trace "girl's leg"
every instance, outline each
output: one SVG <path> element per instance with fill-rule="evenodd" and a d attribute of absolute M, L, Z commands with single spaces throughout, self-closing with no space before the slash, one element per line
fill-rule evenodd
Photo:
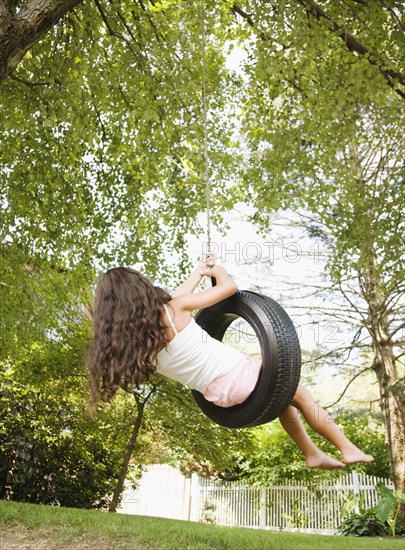
<path fill-rule="evenodd" d="M 342 456 L 343 462 L 347 464 L 357 462 L 369 462 L 373 460 L 373 457 L 364 453 L 346 438 L 336 425 L 330 416 L 314 399 L 307 389 L 300 385 L 294 397 L 292 404 L 299 409 L 312 429 L 321 435 L 335 446 L 341 452 Z"/>
<path fill-rule="evenodd" d="M 344 468 L 344 464 L 330 457 L 321 451 L 314 443 L 309 436 L 301 420 L 298 412 L 296 408 L 290 405 L 280 416 L 280 420 L 283 427 L 288 434 L 298 447 L 303 453 L 306 461 L 306 465 L 310 468 L 316 468 L 329 469 Z"/>

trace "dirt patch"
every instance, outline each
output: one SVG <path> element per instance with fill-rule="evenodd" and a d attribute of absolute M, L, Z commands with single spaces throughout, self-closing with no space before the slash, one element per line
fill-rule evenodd
<path fill-rule="evenodd" d="M 18 524 L 2 525 L 0 535 L 0 546 L 1 550 L 147 550 L 147 547 L 139 545 L 137 542 L 106 540 L 106 537 L 87 535 L 78 536 L 68 542 L 64 542 L 58 537 L 57 532 L 36 531 L 31 531 L 22 525 Z"/>

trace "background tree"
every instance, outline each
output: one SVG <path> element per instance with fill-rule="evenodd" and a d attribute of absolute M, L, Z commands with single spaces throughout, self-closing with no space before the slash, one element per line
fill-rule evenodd
<path fill-rule="evenodd" d="M 18 80 L 7 79 L 3 85 L 2 150 L 2 202 L 5 213 L 3 232 L 9 236 L 18 229 L 18 240 L 30 250 L 46 252 L 48 258 L 68 259 L 71 267 L 89 268 L 97 257 L 105 263 L 142 261 L 153 276 L 164 261 L 164 254 L 183 247 L 185 230 L 196 230 L 195 217 L 204 206 L 204 189 L 201 179 L 202 140 L 201 59 L 200 20 L 184 6 L 173 4 L 170 18 L 163 8 L 145 11 L 140 5 L 124 7 L 119 12 L 102 10 L 104 22 L 96 5 L 82 6 L 80 13 L 73 14 L 36 46 L 18 69 Z M 209 52 L 212 123 L 211 155 L 216 167 L 214 179 L 225 178 L 236 160 L 227 147 L 231 128 L 224 132 L 225 119 L 220 113 L 234 85 L 224 80 L 222 51 L 212 45 Z M 230 190 L 219 188 L 218 202 L 231 204 Z M 156 233 L 165 245 L 156 248 Z M 184 261 L 179 254 L 180 268 L 184 268 Z"/>
<path fill-rule="evenodd" d="M 403 491 L 405 484 L 404 457 L 405 409 L 403 364 L 399 347 L 402 342 L 403 310 L 399 305 L 403 299 L 404 287 L 401 210 L 404 196 L 403 166 L 404 144 L 402 128 L 403 102 L 396 85 L 391 93 L 386 85 L 386 73 L 367 56 L 354 58 L 352 52 L 341 47 L 341 36 L 331 40 L 330 18 L 316 17 L 312 7 L 305 13 L 306 21 L 288 4 L 277 10 L 268 4 L 268 12 L 256 11 L 252 19 L 261 39 L 256 40 L 246 70 L 250 82 L 245 111 L 244 127 L 251 146 L 251 168 L 248 172 L 251 187 L 254 180 L 255 201 L 259 214 L 254 219 L 265 224 L 264 214 L 272 211 L 275 206 L 287 206 L 311 212 L 313 223 L 308 223 L 311 232 L 326 239 L 330 248 L 329 273 L 361 320 L 361 328 L 369 333 L 373 355 L 372 365 L 378 379 L 393 478 L 397 487 Z M 348 2 L 345 17 L 376 53 L 396 56 L 403 48 L 403 44 L 382 35 L 377 27 L 380 16 L 400 34 L 401 29 L 393 11 L 387 16 L 386 6 L 374 10 L 375 2 L 358 6 Z M 357 297 L 355 303 L 345 291 L 346 284 Z M 272 20 L 271 36 L 267 31 L 267 20 Z"/>
<path fill-rule="evenodd" d="M 101 414 L 96 423 L 83 414 L 83 402 L 86 391 L 82 355 L 78 350 L 83 350 L 83 335 L 78 334 L 76 339 L 62 344 L 50 342 L 46 345 L 39 342 L 33 343 L 31 351 L 18 361 L 2 365 L 0 373 L 0 407 L 2 411 L 0 429 L 1 497 L 13 500 L 87 508 L 104 508 L 111 493 L 118 460 L 123 448 L 123 433 L 117 426 L 111 426 L 111 412 Z"/>
<path fill-rule="evenodd" d="M 29 378 L 35 365 L 27 358 L 32 347 L 46 346 L 50 337 L 66 344 L 70 328 L 83 321 L 83 310 L 97 271 L 114 263 L 140 264 L 147 273 L 161 282 L 180 278 L 189 260 L 182 254 L 186 232 L 198 230 L 197 213 L 204 209 L 205 188 L 202 179 L 201 20 L 199 11 L 188 4 L 160 6 L 149 4 L 103 6 L 98 3 L 84 6 L 64 19 L 30 50 L 14 74 L 3 83 L 1 161 L 1 254 L 0 277 L 5 315 L 2 319 L 2 358 L 6 374 L 14 376 L 19 366 Z M 221 113 L 226 97 L 236 84 L 224 80 L 224 56 L 219 38 L 207 46 L 208 82 L 210 89 L 210 123 L 217 131 L 211 133 L 210 154 L 215 161 L 214 179 L 227 178 L 238 160 L 230 146 L 231 127 Z M 143 460 L 138 454 L 138 431 L 142 417 L 134 410 L 131 425 L 121 424 L 134 435 L 127 443 L 122 438 L 116 450 L 126 456 L 114 465 L 114 470 L 104 470 L 115 484 L 111 509 L 116 509 L 131 455 Z M 213 209 L 232 204 L 234 193 L 230 184 L 221 188 L 213 202 Z M 10 453 L 14 452 L 22 433 L 11 430 L 5 441 Z M 6 392 L 2 404 L 5 410 L 16 398 L 14 393 Z M 49 361 L 48 376 L 57 376 L 58 364 Z M 57 468 L 57 459 L 47 454 L 50 469 Z M 48 413 L 52 414 L 58 400 L 50 400 Z M 201 462 L 207 452 L 207 443 L 200 453 Z M 37 474 L 41 478 L 42 470 L 37 459 Z M 212 28 L 220 28 L 218 18 Z M 34 436 L 23 429 L 26 438 Z"/>

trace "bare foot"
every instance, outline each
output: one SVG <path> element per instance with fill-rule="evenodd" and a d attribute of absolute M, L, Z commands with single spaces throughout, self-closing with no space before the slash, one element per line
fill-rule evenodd
<path fill-rule="evenodd" d="M 351 464 L 357 462 L 369 462 L 374 461 L 374 457 L 372 455 L 368 455 L 364 453 L 359 449 L 357 447 L 353 446 L 354 447 L 341 451 L 342 459 L 345 464 Z"/>
<path fill-rule="evenodd" d="M 306 464 L 308 468 L 318 468 L 330 470 L 331 469 L 337 469 L 344 468 L 345 464 L 327 455 L 321 451 L 320 451 L 315 454 L 306 457 Z"/>

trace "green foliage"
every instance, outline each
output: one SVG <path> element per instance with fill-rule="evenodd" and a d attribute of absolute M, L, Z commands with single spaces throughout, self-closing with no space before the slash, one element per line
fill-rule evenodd
<path fill-rule="evenodd" d="M 280 516 L 287 520 L 289 527 L 297 529 L 303 529 L 307 528 L 308 524 L 308 517 L 306 513 L 302 511 L 300 504 L 299 499 L 293 498 L 291 500 L 291 511 L 290 515 L 284 513 Z"/>
<path fill-rule="evenodd" d="M 252 191 L 258 214 L 254 219 L 265 226 L 268 220 L 266 214 L 278 207 L 309 210 L 318 230 L 323 232 L 328 240 L 329 267 L 333 277 L 339 280 L 346 275 L 356 275 L 369 265 L 372 253 L 378 255 L 378 273 L 381 284 L 391 289 L 397 280 L 403 278 L 403 267 L 398 255 L 402 230 L 399 223 L 404 181 L 402 163 L 404 148 L 402 133 L 404 109 L 402 99 L 387 87 L 378 64 L 371 63 L 367 56 L 357 55 L 347 49 L 338 33 L 334 33 L 326 18 L 313 16 L 310 9 L 302 10 L 285 1 L 281 6 L 253 4 L 252 16 L 255 21 L 260 38 L 255 41 L 246 68 L 248 81 L 244 113 L 244 126 L 250 147 L 250 163 L 246 175 L 248 188 Z M 345 6 L 335 2 L 324 2 L 321 9 L 338 21 L 375 51 L 384 66 L 401 67 L 400 58 L 404 53 L 404 42 L 398 43 L 395 15 L 380 4 L 366 7 L 358 3 Z M 382 29 L 381 20 L 388 26 Z M 271 33 L 268 27 L 271 20 Z"/>
<path fill-rule="evenodd" d="M 367 536 L 371 537 L 373 536 L 384 537 L 388 535 L 385 524 L 376 515 L 374 510 L 370 509 L 358 514 L 354 514 L 343 521 L 338 529 L 338 533 L 344 536 Z"/>
<path fill-rule="evenodd" d="M 1 201 L 4 214 L 0 228 L 1 241 L 6 238 L 29 253 L 75 269 L 104 266 L 114 263 L 141 263 L 150 274 L 161 277 L 185 268 L 186 260 L 181 256 L 186 232 L 201 231 L 196 215 L 205 208 L 205 188 L 202 176 L 203 142 L 201 83 L 202 60 L 200 8 L 187 3 L 167 2 L 163 4 L 106 5 L 101 8 L 109 27 L 107 32 L 96 4 L 82 4 L 32 49 L 11 78 L 3 83 L 0 103 L 2 140 L 0 148 L 2 186 Z M 232 140 L 234 125 L 224 107 L 235 92 L 237 82 L 226 78 L 223 53 L 225 13 L 207 11 L 208 42 L 207 47 L 207 85 L 209 98 L 211 178 L 216 189 L 211 203 L 214 213 L 233 204 L 238 191 L 228 180 L 238 163 L 238 152 Z M 179 256 L 177 270 L 165 262 L 170 253 Z"/>
<path fill-rule="evenodd" d="M 80 507 L 105 507 L 112 490 L 123 443 L 112 430 L 108 419 L 105 415 L 97 421 L 92 420 L 86 415 L 82 365 L 77 349 L 70 349 L 54 343 L 46 349 L 37 349 L 33 359 L 11 367 L 1 369 L 0 402 L 1 417 L 0 432 L 0 452 L 2 468 L 1 495 L 16 500 Z"/>
<path fill-rule="evenodd" d="M 397 523 L 401 505 L 405 504 L 405 494 L 399 491 L 392 491 L 382 484 L 378 484 L 377 488 L 380 498 L 376 506 L 375 511 L 376 515 L 380 521 L 387 523 L 391 531 L 392 536 L 400 533 L 405 534 L 405 525 L 401 525 Z"/>
<path fill-rule="evenodd" d="M 345 519 L 355 514 L 359 514 L 363 513 L 366 509 L 364 506 L 364 502 L 365 498 L 363 493 L 357 494 L 352 492 L 344 496 L 344 501 L 341 508 L 341 518 Z"/>
<path fill-rule="evenodd" d="M 380 482 L 376 487 L 380 498 L 376 506 L 372 508 L 365 508 L 364 503 L 364 496 L 352 494 L 348 496 L 341 510 L 341 514 L 343 521 L 338 529 L 338 533 L 345 536 L 383 536 L 404 534 L 403 526 L 397 523 L 400 503 L 403 503 L 405 499 L 403 494 L 397 491 L 393 491 Z"/>

